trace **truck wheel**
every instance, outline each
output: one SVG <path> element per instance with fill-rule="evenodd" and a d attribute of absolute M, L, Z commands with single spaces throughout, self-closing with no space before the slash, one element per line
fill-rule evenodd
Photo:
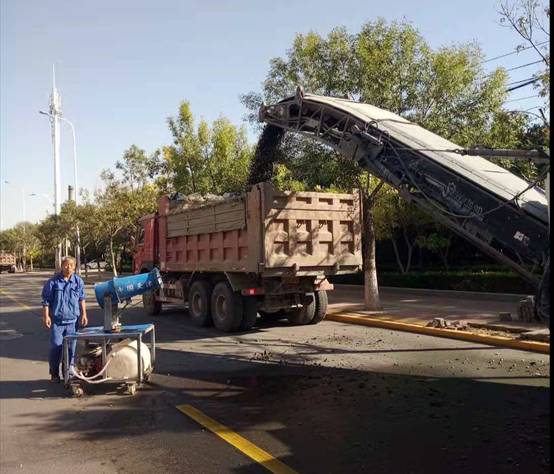
<path fill-rule="evenodd" d="M 316 324 L 322 321 L 325 317 L 327 313 L 328 305 L 328 297 L 327 292 L 323 290 L 324 291 L 315 291 L 315 313 L 313 318 L 310 322 L 310 324 Z"/>
<path fill-rule="evenodd" d="M 287 319 L 291 324 L 298 325 L 302 325 L 309 324 L 313 319 L 315 315 L 316 309 L 316 305 L 315 296 L 313 292 L 305 294 L 305 304 L 301 308 L 297 308 L 286 312 Z"/>
<path fill-rule="evenodd" d="M 216 328 L 225 332 L 230 332 L 239 329 L 243 319 L 243 301 L 241 295 L 234 293 L 231 287 L 225 280 L 216 284 L 212 292 L 211 299 L 211 310 L 213 322 Z"/>
<path fill-rule="evenodd" d="M 201 280 L 197 280 L 192 284 L 188 293 L 189 313 L 192 322 L 197 326 L 204 327 L 212 325 L 212 320 L 210 312 L 210 298 L 211 286 L 207 281 Z"/>
<path fill-rule="evenodd" d="M 257 317 L 257 303 L 256 298 L 252 297 L 242 297 L 243 306 L 243 310 L 242 321 L 240 325 L 239 330 L 245 331 L 251 329 L 255 325 Z"/>
<path fill-rule="evenodd" d="M 143 302 L 143 306 L 147 314 L 151 316 L 157 315 L 161 312 L 162 306 L 161 302 L 155 300 L 155 291 L 148 291 L 142 295 Z"/>

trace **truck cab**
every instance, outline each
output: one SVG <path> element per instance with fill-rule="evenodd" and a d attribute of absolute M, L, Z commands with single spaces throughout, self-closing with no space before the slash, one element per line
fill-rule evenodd
<path fill-rule="evenodd" d="M 140 220 L 141 228 L 139 240 L 134 253 L 133 262 L 133 273 L 140 273 L 146 270 L 150 271 L 155 266 L 157 266 L 158 259 L 158 255 L 156 254 L 158 233 L 157 230 L 157 214 L 144 215 Z"/>

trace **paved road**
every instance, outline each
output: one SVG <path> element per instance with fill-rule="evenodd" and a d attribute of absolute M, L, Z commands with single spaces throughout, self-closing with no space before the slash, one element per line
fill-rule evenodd
<path fill-rule="evenodd" d="M 377 472 L 546 472 L 550 467 L 549 356 L 419 335 L 327 322 L 307 327 L 291 327 L 284 323 L 256 327 L 252 332 L 229 335 L 191 326 L 184 311 L 176 307 L 166 309 L 155 321 L 159 338 L 157 368 L 151 384 L 132 398 L 122 394 L 113 387 L 97 386 L 84 399 L 71 399 L 62 387 L 47 382 L 47 332 L 39 326 L 39 287 L 46 275 L 1 275 L 0 354 L 0 472 L 142 472 L 249 473 L 268 472 L 261 466 L 174 408 L 186 403 L 238 433 L 300 473 Z M 135 323 L 149 321 L 138 306 L 125 313 L 124 322 Z M 101 313 L 90 301 L 92 325 L 101 324 Z"/>

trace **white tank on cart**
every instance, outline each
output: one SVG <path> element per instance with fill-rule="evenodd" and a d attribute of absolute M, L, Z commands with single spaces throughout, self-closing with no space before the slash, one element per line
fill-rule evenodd
<path fill-rule="evenodd" d="M 113 379 L 123 380 L 128 379 L 138 379 L 138 369 L 137 340 L 126 339 L 112 346 L 112 350 L 107 357 L 108 366 L 106 370 L 106 376 Z M 147 344 L 141 343 L 141 354 L 143 374 L 151 369 L 151 355 Z"/>

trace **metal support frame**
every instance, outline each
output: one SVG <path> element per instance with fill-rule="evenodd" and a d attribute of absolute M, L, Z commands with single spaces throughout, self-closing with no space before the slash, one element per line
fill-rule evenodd
<path fill-rule="evenodd" d="M 75 340 L 94 341 L 100 343 L 102 348 L 101 356 L 102 362 L 102 367 L 106 365 L 108 353 L 108 347 L 115 341 L 119 342 L 124 339 L 133 339 L 137 341 L 137 365 L 138 375 L 135 381 L 139 385 L 143 383 L 145 375 L 142 362 L 141 344 L 144 336 L 150 335 L 149 347 L 151 355 L 151 367 L 153 372 L 156 359 L 156 344 L 155 327 L 152 323 L 143 325 L 129 326 L 122 326 L 121 331 L 117 332 L 105 332 L 103 327 L 93 327 L 82 330 L 73 335 L 65 336 L 63 342 L 63 378 L 66 385 L 70 384 L 72 378 L 70 373 L 69 354 L 69 344 Z M 110 383 L 128 383 L 130 379 L 123 379 L 113 380 L 106 381 Z"/>

